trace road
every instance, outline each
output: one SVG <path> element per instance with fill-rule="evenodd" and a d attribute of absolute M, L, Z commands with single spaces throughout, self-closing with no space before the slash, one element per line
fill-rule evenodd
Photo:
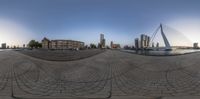
<path fill-rule="evenodd" d="M 101 98 L 122 98 L 151 99 L 179 99 L 181 97 L 195 97 L 199 98 L 200 92 L 200 72 L 199 74 L 200 66 L 200 53 L 188 54 L 185 55 L 161 57 L 155 56 L 145 56 L 133 54 L 112 50 L 108 50 L 100 54 L 87 58 L 79 60 L 71 61 L 50 61 L 34 58 L 20 53 L 16 51 L 0 51 L 0 97 L 9 97 L 12 95 L 19 98 L 40 98 Z"/>

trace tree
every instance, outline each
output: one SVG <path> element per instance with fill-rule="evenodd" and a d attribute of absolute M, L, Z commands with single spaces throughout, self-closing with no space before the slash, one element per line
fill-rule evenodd
<path fill-rule="evenodd" d="M 35 48 L 41 48 L 42 46 L 42 44 L 37 41 L 35 43 Z"/>
<path fill-rule="evenodd" d="M 42 44 L 37 41 L 33 40 L 31 40 L 28 44 L 29 47 L 32 48 L 41 48 L 42 46 Z"/>
<path fill-rule="evenodd" d="M 28 44 L 29 47 L 32 48 L 35 46 L 35 42 L 37 42 L 35 40 L 31 40 Z"/>
<path fill-rule="evenodd" d="M 90 44 L 90 48 L 97 48 L 95 44 Z"/>

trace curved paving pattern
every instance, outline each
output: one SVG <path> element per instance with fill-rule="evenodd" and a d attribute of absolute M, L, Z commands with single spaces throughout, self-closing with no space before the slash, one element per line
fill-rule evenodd
<path fill-rule="evenodd" d="M 73 50 L 51 50 L 37 49 L 37 50 L 35 49 L 33 50 L 22 50 L 18 51 L 26 55 L 37 58 L 45 60 L 54 61 L 69 61 L 78 60 L 90 57 L 101 53 L 105 51 L 104 49 L 96 49 L 80 50 L 79 51 Z"/>
<path fill-rule="evenodd" d="M 9 96 L 13 90 L 14 96 L 19 97 L 38 97 L 42 98 L 53 97 L 73 97 L 96 98 L 108 98 L 122 96 L 134 96 L 157 97 L 180 96 L 200 96 L 200 72 L 199 74 L 200 66 L 200 53 L 190 54 L 178 56 L 161 57 L 149 56 L 144 56 L 117 51 L 107 50 L 105 52 L 92 57 L 86 58 L 81 60 L 64 62 L 54 62 L 37 59 L 12 51 L 6 51 L 0 54 L 0 62 L 1 60 L 0 69 L 0 95 L 5 95 Z"/>

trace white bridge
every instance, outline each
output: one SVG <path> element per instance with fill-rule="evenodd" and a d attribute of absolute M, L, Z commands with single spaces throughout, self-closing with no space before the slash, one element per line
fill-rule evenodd
<path fill-rule="evenodd" d="M 153 43 L 153 41 L 155 37 L 159 30 L 160 30 L 161 35 L 164 41 L 165 46 L 164 49 L 165 50 L 172 50 L 172 47 L 171 47 L 169 42 L 163 30 L 162 24 L 160 24 L 160 25 L 153 34 L 151 38 L 151 42 L 149 43 Z M 147 49 L 154 49 L 156 48 L 150 47 Z M 156 49 L 158 49 L 157 47 Z"/>

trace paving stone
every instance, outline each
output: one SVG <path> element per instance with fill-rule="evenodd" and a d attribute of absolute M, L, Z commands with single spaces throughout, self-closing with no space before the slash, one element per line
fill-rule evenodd
<path fill-rule="evenodd" d="M 127 53 L 111 50 L 104 51 L 102 52 L 98 50 L 94 50 L 89 54 L 93 56 L 89 57 L 84 56 L 89 53 L 89 51 L 81 52 L 79 57 L 79 51 L 73 52 L 75 56 L 74 56 L 68 52 L 63 53 L 66 55 L 59 52 L 54 52 L 50 55 L 57 54 L 59 55 L 52 57 L 48 56 L 44 56 L 49 53 L 38 52 L 40 51 L 26 52 L 23 53 L 14 51 L 6 51 L 0 53 L 0 96 L 6 96 L 9 98 L 11 95 L 11 88 L 13 91 L 15 96 L 20 97 L 55 98 L 71 97 L 80 98 L 104 98 L 109 97 L 116 98 L 147 99 L 183 99 L 187 96 L 192 99 L 198 97 L 194 95 L 200 95 L 199 83 L 200 81 L 199 77 L 200 73 L 198 69 L 200 69 L 200 61 L 198 61 L 200 58 L 200 53 L 182 55 L 178 56 L 157 57 L 153 56 L 145 56 Z M 50 59 L 54 58 L 59 57 L 58 60 L 62 58 L 67 58 L 63 61 L 47 61 L 49 57 Z M 46 60 L 42 58 L 37 58 L 33 55 L 37 54 L 37 57 L 45 57 Z M 72 61 L 66 61 L 66 60 L 79 59 Z M 72 56 L 67 57 L 66 54 L 70 54 Z M 78 58 L 83 57 L 80 59 Z"/>

